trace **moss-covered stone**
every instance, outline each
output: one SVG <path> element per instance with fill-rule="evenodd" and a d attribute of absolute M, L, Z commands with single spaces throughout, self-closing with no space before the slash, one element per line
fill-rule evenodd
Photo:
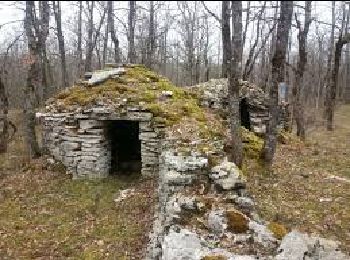
<path fill-rule="evenodd" d="M 254 159 L 258 159 L 260 156 L 261 152 L 263 148 L 263 144 L 264 142 L 262 138 L 258 136 L 254 133 L 243 127 L 241 127 L 242 134 L 243 150 L 245 157 Z"/>
<path fill-rule="evenodd" d="M 235 233 L 246 233 L 249 228 L 249 222 L 247 217 L 242 213 L 236 210 L 228 210 L 227 212 L 226 210 L 227 225 L 227 229 L 232 232 Z"/>
<path fill-rule="evenodd" d="M 270 222 L 267 227 L 273 234 L 276 238 L 281 240 L 288 232 L 288 231 L 284 225 L 274 222 Z"/>
<path fill-rule="evenodd" d="M 197 94 L 189 90 L 175 86 L 167 79 L 148 69 L 141 65 L 125 66 L 125 73 L 115 78 L 111 78 L 97 85 L 88 87 L 81 85 L 74 86 L 58 94 L 53 101 L 60 109 L 60 111 L 74 111 L 78 107 L 92 107 L 97 104 L 109 104 L 114 106 L 117 111 L 122 108 L 124 104 L 138 107 L 150 111 L 156 119 L 167 127 L 172 127 L 176 130 L 182 126 L 192 129 L 197 139 L 204 140 L 198 149 L 204 154 L 213 149 L 208 143 L 224 137 L 225 128 L 220 117 L 200 106 L 200 102 Z M 179 140 L 182 140 L 183 135 L 179 135 Z M 194 138 L 187 138 L 190 143 Z M 164 91 L 172 94 L 168 95 L 164 94 Z M 189 117 L 191 120 L 189 124 Z"/>

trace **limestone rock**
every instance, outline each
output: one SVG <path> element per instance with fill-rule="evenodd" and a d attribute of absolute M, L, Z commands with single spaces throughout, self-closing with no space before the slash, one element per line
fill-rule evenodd
<path fill-rule="evenodd" d="M 333 259 L 342 260 L 346 260 L 350 259 L 348 256 L 339 251 L 339 243 L 321 238 L 312 236 L 296 231 L 292 231 L 284 237 L 278 250 L 278 254 L 274 260 L 329 260 Z"/>
<path fill-rule="evenodd" d="M 167 235 L 166 235 L 162 244 L 162 255 L 161 260 L 200 260 L 208 252 L 208 248 L 204 247 L 202 242 L 198 235 L 186 229 L 181 229 L 177 232 L 172 228 Z"/>
<path fill-rule="evenodd" d="M 215 234 L 221 235 L 227 228 L 227 225 L 223 210 L 214 210 L 216 211 L 211 211 L 208 216 L 208 226 L 211 231 Z"/>
<path fill-rule="evenodd" d="M 247 197 L 236 197 L 234 201 L 242 210 L 246 212 L 250 212 L 254 210 L 255 203 L 254 202 L 251 198 Z"/>
<path fill-rule="evenodd" d="M 219 165 L 212 168 L 209 177 L 214 183 L 218 189 L 226 191 L 236 189 L 245 188 L 245 186 L 246 182 L 237 166 L 234 163 L 225 161 L 220 164 Z"/>
<path fill-rule="evenodd" d="M 267 227 L 267 226 L 260 224 L 254 221 L 250 221 L 249 224 L 249 229 L 253 231 L 253 235 L 254 241 L 259 243 L 266 247 L 268 247 L 274 245 L 277 241 L 277 240 L 273 235 L 273 234 Z"/>

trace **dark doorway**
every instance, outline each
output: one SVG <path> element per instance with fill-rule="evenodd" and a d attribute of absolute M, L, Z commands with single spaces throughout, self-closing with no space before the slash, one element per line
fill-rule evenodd
<path fill-rule="evenodd" d="M 140 173 L 141 171 L 141 142 L 139 139 L 139 122 L 135 121 L 116 120 L 114 121 L 110 121 L 107 123 L 108 131 L 108 137 L 111 143 L 111 174 L 132 174 L 137 172 Z"/>
<path fill-rule="evenodd" d="M 250 116 L 248 107 L 249 109 L 248 103 L 246 98 L 242 98 L 240 102 L 240 110 L 241 122 L 241 126 L 244 126 L 246 129 L 251 130 Z"/>

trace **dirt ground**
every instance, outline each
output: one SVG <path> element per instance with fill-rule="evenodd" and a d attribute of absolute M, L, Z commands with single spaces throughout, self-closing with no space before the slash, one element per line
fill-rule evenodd
<path fill-rule="evenodd" d="M 318 125 L 309 132 L 305 143 L 294 143 L 287 145 L 279 145 L 276 154 L 273 174 L 267 173 L 254 161 L 247 161 L 247 174 L 249 178 L 248 186 L 251 193 L 257 201 L 259 211 L 265 219 L 281 223 L 290 229 L 296 229 L 320 235 L 327 238 L 340 241 L 344 250 L 350 253 L 350 105 L 339 107 L 336 113 L 335 122 L 335 130 L 331 132 L 325 130 L 325 126 Z"/>
<path fill-rule="evenodd" d="M 21 126 L 21 114 L 17 111 L 12 111 L 10 117 L 19 128 L 14 141 L 10 145 L 8 153 L 0 155 L 0 259 L 142 259 L 148 240 L 148 234 L 153 222 L 154 206 L 156 202 L 156 183 L 154 179 L 146 179 L 134 174 L 122 176 L 116 176 L 101 180 L 78 180 L 72 181 L 70 176 L 65 173 L 59 165 L 50 165 L 42 158 L 30 162 L 26 155 Z M 118 191 L 124 189 L 134 189 L 135 192 L 123 201 L 117 203 L 113 201 L 118 197 Z"/>

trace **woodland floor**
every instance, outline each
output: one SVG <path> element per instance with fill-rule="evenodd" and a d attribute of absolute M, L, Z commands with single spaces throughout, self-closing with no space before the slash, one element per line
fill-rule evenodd
<path fill-rule="evenodd" d="M 129 177 L 90 181 L 71 181 L 70 176 L 60 173 L 59 169 L 48 167 L 40 159 L 29 164 L 24 152 L 25 148 L 20 128 L 15 139 L 11 144 L 8 153 L 0 156 L 0 259 L 139 259 L 147 241 L 146 235 L 152 224 L 155 182 L 151 180 L 141 180 L 133 177 Z M 336 113 L 336 130 L 328 133 L 321 124 L 308 133 L 308 139 L 305 144 L 298 142 L 278 146 L 273 174 L 264 172 L 255 161 L 247 161 L 248 188 L 257 202 L 258 210 L 264 219 L 284 224 L 288 229 L 294 228 L 307 232 L 314 233 L 330 239 L 341 241 L 344 250 L 350 251 L 350 106 L 342 106 Z M 137 193 L 133 196 L 116 205 L 114 199 L 118 190 L 134 187 Z M 19 112 L 12 112 L 11 116 L 19 126 L 21 119 Z"/>
<path fill-rule="evenodd" d="M 15 139 L 11 144 L 8 153 L 0 156 L 0 259 L 141 259 L 148 241 L 147 235 L 153 222 L 153 206 L 155 202 L 155 181 L 150 179 L 142 179 L 135 175 L 114 177 L 103 180 L 80 180 L 72 181 L 70 176 L 63 174 L 61 168 L 48 165 L 44 159 L 39 159 L 29 164 L 25 152 L 20 128 Z M 116 203 L 114 199 L 118 196 L 118 189 L 134 188 L 136 192 L 121 202 Z M 12 117 L 16 124 L 20 122 L 20 113 L 12 112 Z"/>
<path fill-rule="evenodd" d="M 257 202 L 258 210 L 264 219 L 281 223 L 288 228 L 317 234 L 323 237 L 340 241 L 344 250 L 350 253 L 350 105 L 339 107 L 336 113 L 335 122 L 335 130 L 331 132 L 324 130 L 326 126 L 318 125 L 309 132 L 305 143 L 294 143 L 286 145 L 279 145 L 276 154 L 273 174 L 264 172 L 255 162 L 247 162 L 247 173 L 249 180 L 248 188 Z"/>

